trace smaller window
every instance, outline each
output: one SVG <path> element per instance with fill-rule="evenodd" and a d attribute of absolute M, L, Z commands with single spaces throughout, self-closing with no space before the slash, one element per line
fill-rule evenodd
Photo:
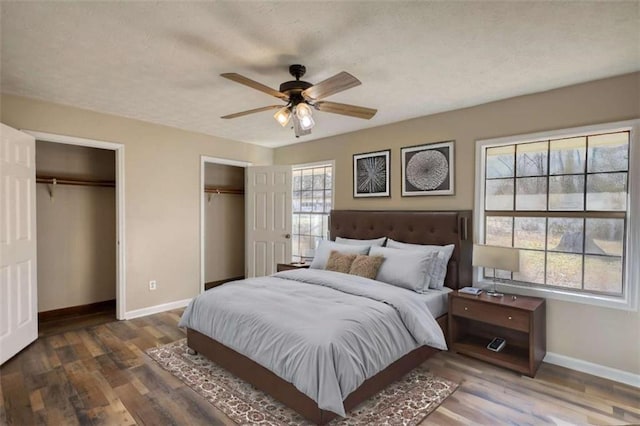
<path fill-rule="evenodd" d="M 332 164 L 316 164 L 309 166 L 294 167 L 292 173 L 292 209 L 293 215 L 292 228 L 292 260 L 296 262 L 310 260 L 314 255 L 314 251 L 319 240 L 328 238 L 328 218 L 333 202 L 333 191 Z"/>

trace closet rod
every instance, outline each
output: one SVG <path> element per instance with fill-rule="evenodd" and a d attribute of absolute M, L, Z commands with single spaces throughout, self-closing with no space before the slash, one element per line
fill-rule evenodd
<path fill-rule="evenodd" d="M 115 181 L 93 180 L 79 179 L 66 177 L 58 178 L 50 176 L 36 176 L 36 182 L 39 183 L 53 184 L 70 185 L 92 186 L 99 187 L 115 187 Z"/>
<path fill-rule="evenodd" d="M 204 191 L 205 193 L 214 194 L 226 194 L 241 195 L 245 194 L 243 189 L 225 188 L 205 187 Z"/>

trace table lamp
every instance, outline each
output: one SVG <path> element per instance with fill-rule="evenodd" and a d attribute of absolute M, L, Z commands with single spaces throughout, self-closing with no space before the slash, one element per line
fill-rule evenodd
<path fill-rule="evenodd" d="M 491 289 L 487 291 L 487 295 L 499 297 L 504 295 L 497 292 L 496 283 L 496 269 L 514 272 L 519 272 L 519 250 L 514 248 L 474 244 L 473 251 L 472 265 L 474 266 L 493 269 L 493 285 Z"/>

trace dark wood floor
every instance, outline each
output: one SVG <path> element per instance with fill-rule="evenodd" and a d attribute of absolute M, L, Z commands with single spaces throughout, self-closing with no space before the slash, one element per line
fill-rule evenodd
<path fill-rule="evenodd" d="M 169 425 L 212 425 L 233 424 L 228 418 L 181 382 L 163 370 L 144 354 L 145 349 L 184 338 L 184 334 L 176 325 L 182 310 L 178 310 L 118 323 L 107 315 L 46 326 L 38 340 L 0 368 L 0 424 L 30 425 L 35 424 L 65 425 L 82 424 L 121 425 L 132 424 Z M 640 389 L 630 387 L 551 365 L 543 364 L 534 380 L 461 356 L 444 352 L 425 362 L 425 366 L 435 374 L 462 383 L 457 391 L 426 419 L 422 424 L 640 424 Z"/>

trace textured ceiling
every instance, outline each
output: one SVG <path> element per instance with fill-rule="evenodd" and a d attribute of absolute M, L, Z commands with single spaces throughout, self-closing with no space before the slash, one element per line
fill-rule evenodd
<path fill-rule="evenodd" d="M 1 92 L 31 97 L 272 147 L 334 135 L 462 107 L 640 70 L 640 2 L 197 2 L 1 2 Z M 270 111 L 225 121 L 219 116 L 281 102 L 277 99 L 220 77 L 219 73 L 236 72 L 277 89 L 280 83 L 290 79 L 287 69 L 292 62 L 307 65 L 305 80 L 315 83 L 344 70 L 358 77 L 364 84 L 326 99 L 379 109 L 378 114 L 369 121 L 316 111 L 313 134 L 296 140 L 291 129 L 279 127 Z"/>

